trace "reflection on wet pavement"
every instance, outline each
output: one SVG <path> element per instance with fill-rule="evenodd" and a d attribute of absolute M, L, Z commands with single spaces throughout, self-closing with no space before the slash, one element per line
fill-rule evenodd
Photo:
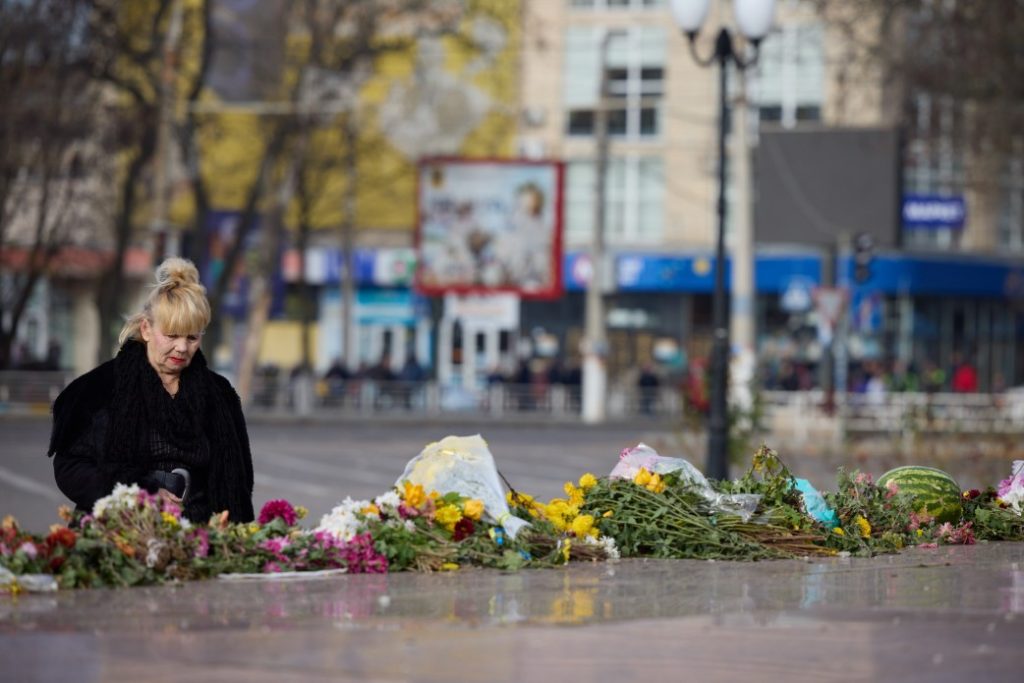
<path fill-rule="evenodd" d="M 160 662 L 174 662 L 166 680 L 181 680 L 183 668 L 198 680 L 316 680 L 321 676 L 337 679 L 493 680 L 543 674 L 545 666 L 603 680 L 678 676 L 680 665 L 709 679 L 734 680 L 750 667 L 769 677 L 851 680 L 934 680 L 980 672 L 1018 671 L 1016 649 L 1024 639 L 1024 544 L 984 544 L 911 551 L 889 557 L 753 563 L 636 560 L 513 573 L 472 570 L 449 574 L 353 575 L 314 580 L 251 583 L 217 582 L 116 591 L 102 590 L 0 599 L 0 659 L 25 676 L 9 680 L 51 680 L 50 674 L 73 666 L 79 679 L 105 681 L 147 670 L 146 680 L 163 680 Z"/>

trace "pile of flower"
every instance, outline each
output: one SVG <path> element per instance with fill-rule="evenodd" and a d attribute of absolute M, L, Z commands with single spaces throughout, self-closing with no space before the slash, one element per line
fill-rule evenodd
<path fill-rule="evenodd" d="M 511 538 L 500 524 L 485 523 L 483 502 L 453 493 L 425 492 L 420 485 L 407 483 L 400 489 L 390 491 L 369 502 L 346 499 L 310 530 L 299 526 L 307 511 L 282 499 L 267 502 L 254 523 L 231 523 L 226 512 L 212 516 L 206 525 L 195 524 L 183 517 L 181 507 L 164 496 L 152 495 L 136 486 L 118 485 L 110 495 L 98 501 L 91 514 L 75 516 L 65 507 L 60 511 L 67 524 L 54 526 L 46 537 L 25 533 L 11 516 L 4 519 L 0 536 L 0 591 L 16 592 L 27 582 L 18 578 L 51 575 L 60 588 L 145 585 L 165 582 L 203 579 L 225 574 L 300 572 L 335 570 L 351 573 L 379 573 L 408 570 L 454 570 L 466 565 L 511 569 L 552 566 L 575 560 L 603 560 L 614 556 L 614 544 L 572 544 L 569 535 L 534 527 Z"/>
<path fill-rule="evenodd" d="M 10 516 L 0 524 L 0 591 L 16 592 L 24 588 L 126 586 L 203 579 L 225 574 L 330 571 L 353 573 L 454 570 L 467 566 L 512 570 L 528 567 L 552 567 L 572 561 L 640 557 L 756 560 L 787 557 L 894 552 L 909 546 L 933 547 L 939 544 L 971 544 L 979 540 L 1024 540 L 1024 462 L 1016 462 L 1013 475 L 994 488 L 962 492 L 950 479 L 957 520 L 940 523 L 929 516 L 919 500 L 890 479 L 881 487 L 866 473 L 839 471 L 837 491 L 820 494 L 806 481 L 795 478 L 774 452 L 763 446 L 754 456 L 751 467 L 740 479 L 710 483 L 686 461 L 661 457 L 643 445 L 626 450 L 608 478 L 587 474 L 564 486 L 565 496 L 543 502 L 513 489 L 489 503 L 455 492 L 427 491 L 422 484 L 403 480 L 398 487 L 371 500 L 344 500 L 311 529 L 299 525 L 307 512 L 281 499 L 267 502 L 254 523 L 234 523 L 222 512 L 203 524 L 191 523 L 172 499 L 120 484 L 86 516 L 60 510 L 66 525 L 54 525 L 46 535 L 26 534 Z"/>
<path fill-rule="evenodd" d="M 940 544 L 971 544 L 979 540 L 1024 540 L 1024 517 L 1020 514 L 1024 496 L 1024 471 L 1002 482 L 998 489 L 964 491 L 962 518 L 957 522 L 938 523 L 926 513 L 915 509 L 916 500 L 893 483 L 879 487 L 868 473 L 838 471 L 837 491 L 826 493 L 821 501 L 829 513 L 821 520 L 809 513 L 806 494 L 798 489 L 796 480 L 774 451 L 763 446 L 754 456 L 751 467 L 740 479 L 712 483 L 715 495 L 750 494 L 758 502 L 752 515 L 728 509 L 681 472 L 657 473 L 642 467 L 630 478 L 598 478 L 586 473 L 577 483 L 565 483 L 566 496 L 543 503 L 526 494 L 511 492 L 508 501 L 517 515 L 547 522 L 555 531 L 570 530 L 589 539 L 607 539 L 623 557 L 645 557 L 747 560 L 841 554 L 871 555 L 898 551 L 909 546 L 935 547 Z"/>
<path fill-rule="evenodd" d="M 436 491 L 426 492 L 420 484 L 403 482 L 402 487 L 369 501 L 346 500 L 322 518 L 316 532 L 326 532 L 346 542 L 361 538 L 372 539 L 374 546 L 385 558 L 392 571 L 413 570 L 429 571 L 458 569 L 464 564 L 513 570 L 527 566 L 553 566 L 573 560 L 614 558 L 614 546 L 606 552 L 605 547 L 594 544 L 574 545 L 565 530 L 535 525 L 512 538 L 500 524 L 489 524 L 484 519 L 484 504 L 478 499 L 471 499 L 454 492 L 440 494 Z"/>

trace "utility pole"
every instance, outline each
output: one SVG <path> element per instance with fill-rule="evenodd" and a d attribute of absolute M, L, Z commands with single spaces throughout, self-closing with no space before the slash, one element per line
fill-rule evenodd
<path fill-rule="evenodd" d="M 586 289 L 585 322 L 585 336 L 583 344 L 582 391 L 582 418 L 585 423 L 602 423 L 606 416 L 607 370 L 606 364 L 607 344 L 603 296 L 604 274 L 604 259 L 606 211 L 606 182 L 609 148 L 608 123 L 608 96 L 609 84 L 607 64 L 607 56 L 611 40 L 622 35 L 622 31 L 608 31 L 602 38 L 599 63 L 601 71 L 594 121 L 596 145 L 595 192 L 595 218 L 590 247 L 591 272 Z"/>
<path fill-rule="evenodd" d="M 756 325 L 755 321 L 756 299 L 754 276 L 755 257 L 751 205 L 751 192 L 752 180 L 750 156 L 748 110 L 745 70 L 738 70 L 737 98 L 732 113 L 734 118 L 732 127 L 734 170 L 734 193 L 736 209 L 733 222 L 731 272 L 730 338 L 742 354 L 753 354 L 756 350 Z"/>

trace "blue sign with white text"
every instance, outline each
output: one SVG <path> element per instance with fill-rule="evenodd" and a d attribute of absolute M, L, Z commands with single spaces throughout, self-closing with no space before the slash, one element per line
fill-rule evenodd
<path fill-rule="evenodd" d="M 966 216 L 966 206 L 963 197 L 948 197 L 933 195 L 904 195 L 902 210 L 902 221 L 904 228 L 943 229 L 962 229 L 965 222 Z"/>

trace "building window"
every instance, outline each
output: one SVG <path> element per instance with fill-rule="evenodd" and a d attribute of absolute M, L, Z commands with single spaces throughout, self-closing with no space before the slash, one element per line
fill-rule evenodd
<path fill-rule="evenodd" d="M 658 27 L 634 27 L 623 38 L 610 42 L 606 63 L 609 104 L 608 129 L 611 136 L 640 139 L 659 136 L 661 126 L 661 108 L 664 92 L 665 31 Z M 599 98 L 601 58 L 600 47 L 605 31 L 600 27 L 570 27 L 567 34 L 566 47 L 564 100 L 567 113 L 566 133 L 575 136 L 587 136 L 595 134 L 594 115 Z"/>
<path fill-rule="evenodd" d="M 1011 156 L 1006 173 L 1003 179 L 1003 199 L 999 214 L 998 237 L 1000 247 L 1017 252 L 1024 251 L 1024 161 L 1022 155 L 1024 151 L 1024 141 L 1017 139 L 1014 152 Z"/>
<path fill-rule="evenodd" d="M 958 129 L 959 123 L 954 104 L 950 98 L 937 98 L 925 93 L 919 93 L 910 101 L 908 114 L 909 130 L 903 158 L 904 193 L 909 194 L 951 196 L 962 196 L 964 192 L 964 171 L 962 163 L 962 150 L 958 150 L 954 142 L 959 136 Z M 958 246 L 962 231 L 948 228 L 907 230 L 903 232 L 904 242 L 910 248 L 952 249 Z"/>
<path fill-rule="evenodd" d="M 659 157 L 631 155 L 610 160 L 606 176 L 605 195 L 605 240 L 610 245 L 658 244 L 662 237 L 663 229 L 665 177 L 663 160 Z M 569 247 L 585 246 L 590 243 L 595 219 L 594 207 L 595 175 L 594 161 L 577 161 L 568 163 L 566 186 L 566 242 Z"/>
<path fill-rule="evenodd" d="M 792 127 L 800 123 L 821 121 L 824 87 L 824 63 L 823 28 L 816 24 L 790 24 L 781 26 L 766 37 L 761 46 L 759 60 L 751 80 L 752 91 L 762 122 L 779 123 L 786 127 Z"/>

